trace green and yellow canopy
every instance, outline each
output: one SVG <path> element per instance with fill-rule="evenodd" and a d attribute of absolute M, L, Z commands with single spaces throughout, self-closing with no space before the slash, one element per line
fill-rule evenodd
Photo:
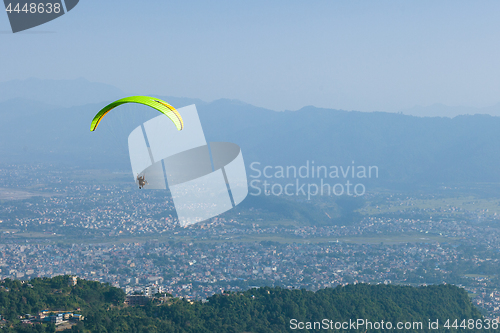
<path fill-rule="evenodd" d="M 99 111 L 93 119 L 92 121 L 90 130 L 93 131 L 95 130 L 102 119 L 106 114 L 114 108 L 122 104 L 129 103 L 137 103 L 149 106 L 161 112 L 171 119 L 175 125 L 178 130 L 182 130 L 184 126 L 182 118 L 177 110 L 172 106 L 164 101 L 156 98 L 145 96 L 131 96 L 116 101 L 111 103 Z"/>

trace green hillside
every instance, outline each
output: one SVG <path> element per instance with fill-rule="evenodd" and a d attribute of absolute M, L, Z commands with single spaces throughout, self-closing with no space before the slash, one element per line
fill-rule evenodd
<path fill-rule="evenodd" d="M 397 325 L 411 325 L 412 329 L 400 330 L 408 332 L 443 332 L 470 331 L 493 332 L 498 327 L 487 321 L 471 303 L 465 290 L 451 285 L 440 285 L 420 287 L 357 284 L 324 289 L 317 292 L 264 287 L 240 293 L 227 293 L 214 295 L 205 302 L 191 302 L 175 298 L 150 300 L 147 305 L 134 307 L 123 304 L 124 296 L 123 292 L 106 284 L 80 280 L 76 286 L 69 286 L 67 275 L 50 279 L 35 279 L 25 282 L 6 280 L 0 284 L 0 310 L 6 320 L 2 320 L 3 332 L 54 332 L 56 328 L 53 324 L 21 323 L 20 316 L 33 315 L 44 309 L 51 311 L 79 311 L 86 319 L 67 328 L 68 332 L 208 332 L 320 332 L 380 332 L 397 331 Z M 439 329 L 429 329 L 429 321 L 439 323 Z M 484 325 L 481 330 L 468 330 L 480 322 Z M 450 328 L 443 327 L 448 319 Z M 456 329 L 452 328 L 456 318 Z M 459 328 L 462 321 L 465 328 Z"/>

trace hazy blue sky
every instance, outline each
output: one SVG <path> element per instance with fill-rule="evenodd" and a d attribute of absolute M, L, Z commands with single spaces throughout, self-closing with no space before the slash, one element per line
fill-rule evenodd
<path fill-rule="evenodd" d="M 6 13 L 0 13 L 0 82 L 28 78 L 74 79 L 79 77 L 116 86 L 131 94 L 152 94 L 195 97 L 209 101 L 220 98 L 232 98 L 276 110 L 295 109 L 308 105 L 349 110 L 374 111 L 395 111 L 418 105 L 441 103 L 453 106 L 489 106 L 500 102 L 500 1 L 293 1 L 173 1 L 80 0 L 79 6 L 60 18 L 24 33 L 11 34 Z"/>

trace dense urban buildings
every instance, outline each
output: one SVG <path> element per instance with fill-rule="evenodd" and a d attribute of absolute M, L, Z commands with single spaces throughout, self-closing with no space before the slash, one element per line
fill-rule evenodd
<path fill-rule="evenodd" d="M 181 228 L 175 222 L 173 206 L 164 191 L 135 192 L 130 186 L 96 178 L 97 174 L 73 169 L 59 174 L 40 167 L 28 170 L 12 167 L 2 169 L 2 199 L 0 207 L 0 275 L 2 279 L 28 279 L 34 277 L 66 275 L 108 283 L 124 289 L 128 295 L 152 296 L 163 292 L 190 299 L 202 299 L 225 290 L 244 290 L 256 286 L 277 286 L 315 290 L 341 284 L 374 283 L 418 285 L 447 283 L 461 286 L 468 290 L 476 304 L 492 317 L 500 317 L 500 281 L 499 277 L 500 235 L 496 213 L 482 208 L 477 211 L 468 211 L 459 206 L 434 207 L 409 211 L 396 211 L 387 215 L 365 214 L 352 223 L 320 226 L 301 224 L 291 224 L 287 221 L 271 221 L 265 210 L 253 209 L 240 215 L 227 215 L 187 228 Z M 388 197 L 386 207 L 411 206 L 415 200 Z"/>

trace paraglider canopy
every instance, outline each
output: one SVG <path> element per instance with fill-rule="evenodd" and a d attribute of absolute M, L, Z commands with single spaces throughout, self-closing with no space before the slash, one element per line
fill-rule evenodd
<path fill-rule="evenodd" d="M 183 122 L 182 118 L 179 113 L 175 108 L 164 101 L 156 98 L 145 96 L 130 96 L 113 102 L 106 106 L 98 112 L 92 121 L 90 130 L 94 131 L 104 116 L 111 110 L 117 106 L 127 103 L 137 103 L 149 106 L 161 112 L 171 119 L 175 125 L 178 130 L 183 130 Z"/>

